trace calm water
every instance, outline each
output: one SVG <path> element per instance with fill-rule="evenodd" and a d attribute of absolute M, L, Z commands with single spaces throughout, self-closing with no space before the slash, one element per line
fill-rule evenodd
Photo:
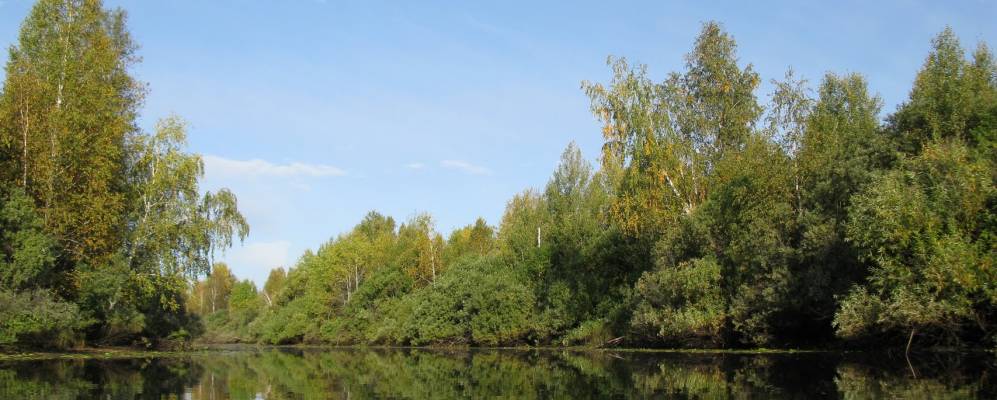
<path fill-rule="evenodd" d="M 107 360 L 0 361 L 0 398 L 5 399 L 161 399 L 259 399 L 470 398 L 694 398 L 715 399 L 738 398 L 900 398 L 997 398 L 997 355 L 986 353 L 966 354 L 944 353 L 922 354 L 912 359 L 917 376 L 916 380 L 903 356 L 826 353 L 754 355 L 624 352 L 591 352 L 515 350 L 480 350 L 462 351 L 358 349 L 267 349 L 210 352 L 178 357 Z"/>

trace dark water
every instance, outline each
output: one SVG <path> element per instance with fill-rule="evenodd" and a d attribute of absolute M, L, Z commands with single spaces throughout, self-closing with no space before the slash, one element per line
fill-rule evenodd
<path fill-rule="evenodd" d="M 991 353 L 924 353 L 911 358 L 917 378 L 902 355 L 851 353 L 769 354 L 761 355 L 682 353 L 541 351 L 529 350 L 476 350 L 466 351 L 358 349 L 266 349 L 211 352 L 172 357 L 105 360 L 0 361 L 0 399 L 164 399 L 257 399 L 472 398 L 677 398 L 681 399 L 774 398 L 836 398 L 855 399 L 878 398 L 997 398 L 997 356 Z"/>

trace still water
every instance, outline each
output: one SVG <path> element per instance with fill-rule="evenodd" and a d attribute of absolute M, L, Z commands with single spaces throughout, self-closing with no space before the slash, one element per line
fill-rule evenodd
<path fill-rule="evenodd" d="M 855 399 L 878 398 L 997 398 L 997 356 L 991 353 L 933 353 L 916 355 L 910 366 L 902 355 L 854 353 L 734 354 L 536 350 L 316 349 L 269 348 L 215 351 L 157 358 L 21 361 L 0 361 L 0 399 L 263 399 L 468 398 L 547 398 L 570 399 L 599 398 L 678 398 L 682 399 L 773 398 L 834 398 Z"/>

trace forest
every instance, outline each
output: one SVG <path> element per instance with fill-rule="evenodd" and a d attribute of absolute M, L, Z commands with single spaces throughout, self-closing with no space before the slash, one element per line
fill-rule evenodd
<path fill-rule="evenodd" d="M 19 42 L 11 47 L 0 105 L 0 346 L 187 345 L 193 340 L 216 343 L 448 346 L 591 346 L 728 348 L 949 347 L 994 347 L 997 343 L 997 62 L 984 42 L 967 51 L 950 27 L 938 33 L 905 101 L 889 114 L 861 73 L 828 73 L 814 85 L 790 71 L 772 82 L 772 93 L 759 93 L 763 78 L 738 57 L 736 41 L 718 22 L 705 22 L 685 59 L 685 68 L 654 82 L 646 66 L 610 56 L 608 82 L 581 82 L 604 141 L 597 165 L 591 165 L 575 144 L 568 144 L 546 187 L 526 189 L 509 200 L 497 226 L 482 219 L 446 234 L 437 231 L 432 216 L 423 213 L 401 222 L 372 210 L 352 229 L 301 255 L 293 267 L 273 269 L 262 288 L 238 278 L 212 255 L 250 232 L 232 191 L 203 192 L 197 187 L 204 168 L 199 155 L 187 152 L 184 121 L 167 115 L 151 133 L 139 130 L 136 120 L 146 88 L 128 72 L 138 58 L 121 10 L 105 10 L 99 1 L 68 2 L 40 0 L 22 26 Z"/>

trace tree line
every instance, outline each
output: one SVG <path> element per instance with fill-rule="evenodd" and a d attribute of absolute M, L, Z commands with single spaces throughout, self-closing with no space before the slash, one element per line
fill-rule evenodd
<path fill-rule="evenodd" d="M 304 254 L 290 270 L 274 269 L 261 291 L 251 281 L 238 281 L 222 266 L 195 287 L 190 306 L 206 312 L 209 340 L 291 343 L 430 345 L 607 345 L 705 347 L 802 346 L 810 347 L 916 343 L 927 346 L 993 346 L 997 319 L 995 147 L 997 135 L 997 65 L 989 48 L 982 43 L 968 56 L 951 28 L 938 33 L 906 101 L 883 119 L 881 98 L 871 93 L 863 75 L 827 73 L 815 88 L 789 71 L 763 103 L 757 98 L 761 79 L 751 66 L 739 63 L 734 39 L 715 22 L 704 24 L 681 71 L 672 72 L 662 81 L 651 80 L 645 66 L 610 57 L 610 82 L 581 84 L 605 138 L 597 170 L 572 143 L 544 189 L 524 191 L 511 199 L 497 228 L 480 219 L 443 237 L 426 214 L 401 223 L 372 211 L 355 228 Z"/>
<path fill-rule="evenodd" d="M 494 226 L 481 219 L 444 236 L 426 213 L 401 222 L 373 211 L 351 230 L 302 255 L 290 269 L 274 269 L 263 287 L 236 278 L 225 264 L 212 264 L 212 253 L 249 233 L 231 192 L 201 193 L 196 184 L 204 169 L 199 156 L 185 152 L 185 125 L 176 116 L 163 119 L 152 134 L 141 132 L 134 122 L 146 89 L 127 72 L 137 59 L 122 10 L 105 11 L 98 1 L 41 1 L 32 10 L 10 55 L 0 105 L 0 161 L 3 165 L 0 223 L 0 344 L 144 343 L 203 335 L 204 340 L 230 342 L 435 345 L 550 345 L 716 347 L 840 346 L 890 344 L 994 346 L 997 303 L 994 257 L 997 246 L 997 63 L 985 43 L 968 54 L 950 28 L 937 35 L 906 101 L 887 116 L 863 75 L 827 73 L 816 86 L 790 72 L 760 101 L 761 76 L 738 59 L 736 41 L 715 22 L 704 23 L 683 68 L 656 82 L 644 66 L 609 57 L 610 81 L 581 83 L 605 141 L 596 167 L 571 143 L 545 188 L 525 190 L 509 200 L 501 220 Z"/>
<path fill-rule="evenodd" d="M 157 345 L 166 342 L 182 343 L 201 330 L 200 318 L 185 307 L 190 280 L 209 271 L 213 253 L 248 235 L 249 226 L 238 210 L 236 196 L 227 189 L 202 193 L 197 184 L 205 169 L 200 156 L 186 152 L 186 124 L 175 115 L 159 120 L 153 133 L 140 130 L 136 121 L 147 88 L 128 71 L 138 60 L 137 47 L 127 31 L 125 11 L 105 9 L 98 0 L 39 0 L 21 26 L 18 43 L 10 47 L 0 99 L 0 347 L 65 347 L 79 345 Z"/>

